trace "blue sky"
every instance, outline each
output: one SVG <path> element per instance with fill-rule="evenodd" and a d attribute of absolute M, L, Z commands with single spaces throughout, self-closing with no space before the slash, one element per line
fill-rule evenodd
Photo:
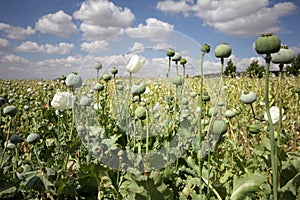
<path fill-rule="evenodd" d="M 232 46 L 232 54 L 230 58 L 237 67 L 238 71 L 244 71 L 251 61 L 258 59 L 263 65 L 263 58 L 253 50 L 253 44 L 260 33 L 272 32 L 279 36 L 283 44 L 287 45 L 297 53 L 300 53 L 299 21 L 300 0 L 205 0 L 153 0 L 149 1 L 135 0 L 88 0 L 84 1 L 74 0 L 28 0 L 24 1 L 12 0 L 2 0 L 0 10 L 0 78 L 12 79 L 27 78 L 42 78 L 46 79 L 59 77 L 63 74 L 67 75 L 73 71 L 80 71 L 85 78 L 94 75 L 94 67 L 96 62 L 101 62 L 104 67 L 103 72 L 113 66 L 117 67 L 122 75 L 126 75 L 125 66 L 133 52 L 147 58 L 147 65 L 142 73 L 164 76 L 166 71 L 166 63 L 165 50 L 172 47 L 188 60 L 187 67 L 187 72 L 192 75 L 197 74 L 200 54 L 200 46 L 205 43 L 211 45 L 211 50 L 204 63 L 206 73 L 218 71 L 219 61 L 213 56 L 213 50 L 219 43 L 226 42 Z"/>

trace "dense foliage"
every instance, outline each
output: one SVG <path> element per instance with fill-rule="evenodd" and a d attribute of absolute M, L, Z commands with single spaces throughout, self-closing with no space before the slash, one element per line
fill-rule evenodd
<path fill-rule="evenodd" d="M 67 93 L 57 94 L 58 90 L 72 93 L 71 89 L 65 85 L 65 77 L 56 81 L 39 81 L 27 80 L 17 81 L 1 80 L 0 85 L 1 106 L 0 127 L 1 156 L 0 161 L 0 199 L 7 199 L 268 199 L 272 198 L 271 160 L 268 124 L 264 112 L 264 83 L 262 78 L 242 76 L 234 78 L 229 77 L 224 80 L 224 87 L 226 94 L 226 102 L 217 102 L 222 111 L 221 119 L 212 125 L 212 129 L 206 125 L 200 135 L 193 137 L 196 142 L 201 138 L 203 142 L 202 146 L 207 145 L 203 139 L 222 126 L 222 134 L 208 150 L 207 154 L 202 154 L 198 145 L 193 143 L 186 147 L 183 155 L 168 166 L 138 173 L 134 171 L 112 168 L 101 163 L 97 156 L 101 149 L 94 149 L 92 153 L 88 147 L 83 145 L 82 134 L 74 126 L 73 109 L 56 110 L 53 106 L 53 98 L 69 98 Z M 270 81 L 270 105 L 274 107 L 274 123 L 278 153 L 279 199 L 296 199 L 300 194 L 300 151 L 299 147 L 300 139 L 300 91 L 299 78 L 292 76 L 286 76 L 279 80 L 285 89 L 279 88 L 278 77 L 271 76 Z M 104 128 L 111 146 L 135 148 L 126 137 L 126 133 L 119 128 L 112 116 L 112 94 L 117 90 L 122 88 L 122 78 L 112 78 L 105 75 L 93 89 L 102 110 L 97 110 L 98 121 Z M 203 121 L 209 120 L 211 115 L 209 110 L 213 105 L 214 92 L 209 86 L 210 78 L 204 79 L 204 92 L 200 101 L 198 92 L 199 78 L 189 78 L 184 80 L 184 84 L 190 92 L 180 104 L 168 104 L 174 107 L 174 112 L 178 112 L 188 102 L 203 102 Z M 162 105 L 167 105 L 163 98 L 168 94 L 168 90 L 149 80 L 144 86 L 150 91 L 146 94 L 142 84 L 133 91 L 137 94 L 132 104 L 137 108 L 146 98 L 152 107 L 157 100 Z M 166 124 L 168 132 L 161 132 L 156 137 L 162 143 L 169 140 L 169 135 L 177 124 L 175 119 L 175 124 L 170 121 Z M 141 147 L 142 151 L 158 149 L 158 140 L 150 140 L 148 144 L 143 139 Z M 140 109 L 136 109 L 137 120 L 147 119 L 147 111 Z M 278 119 L 279 97 L 283 102 L 283 120 Z M 174 82 L 177 89 L 183 85 L 182 79 Z M 126 151 L 117 152 L 121 162 Z M 92 102 L 81 100 L 81 104 L 89 107 Z M 153 162 L 161 162 L 156 157 Z M 256 95 L 255 98 L 247 94 Z M 175 97 L 171 102 L 177 101 Z M 244 97 L 240 100 L 242 93 Z"/>

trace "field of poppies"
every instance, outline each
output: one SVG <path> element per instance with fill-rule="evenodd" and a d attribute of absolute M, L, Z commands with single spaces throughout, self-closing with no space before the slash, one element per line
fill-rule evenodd
<path fill-rule="evenodd" d="M 256 40 L 256 51 L 265 55 L 266 64 L 263 78 L 242 76 L 224 77 L 222 73 L 211 77 L 204 76 L 202 62 L 199 77 L 185 77 L 184 65 L 189 61 L 172 49 L 167 50 L 166 55 L 170 60 L 166 65 L 167 79 L 146 79 L 135 77 L 135 73 L 141 69 L 145 63 L 145 58 L 137 55 L 132 56 L 126 67 L 129 77 L 118 77 L 118 68 L 112 68 L 110 73 L 101 73 L 102 67 L 101 63 L 96 63 L 95 70 L 98 74 L 94 79 L 84 80 L 75 72 L 55 80 L 0 80 L 0 143 L 0 199 L 219 199 L 296 199 L 300 194 L 300 78 L 285 73 L 282 69 L 285 64 L 289 64 L 294 58 L 287 47 L 281 47 L 277 37 L 267 33 Z M 231 49 L 228 44 L 220 44 L 214 51 L 215 56 L 221 60 L 221 72 L 223 72 L 224 58 L 230 57 Z M 270 61 L 281 66 L 278 77 L 269 73 Z M 210 45 L 203 45 L 201 49 L 201 60 L 210 50 Z M 174 76 L 169 75 L 171 70 L 175 70 Z"/>

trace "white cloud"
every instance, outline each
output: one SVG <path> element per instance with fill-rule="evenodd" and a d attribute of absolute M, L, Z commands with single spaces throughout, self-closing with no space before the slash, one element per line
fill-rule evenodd
<path fill-rule="evenodd" d="M 289 48 L 293 50 L 294 50 L 294 51 L 296 55 L 299 54 L 300 54 L 300 44 L 296 45 L 298 46 L 290 46 Z"/>
<path fill-rule="evenodd" d="M 108 37 L 118 33 L 123 30 L 121 28 L 128 27 L 135 19 L 134 15 L 129 8 L 126 7 L 124 8 L 117 6 L 112 2 L 105 0 L 85 0 L 81 5 L 80 9 L 73 13 L 74 18 L 82 21 L 80 28 L 83 33 L 85 39 L 90 40 L 99 39 L 97 40 L 105 39 Z"/>
<path fill-rule="evenodd" d="M 148 18 L 146 21 L 146 25 L 140 24 L 135 28 L 127 28 L 126 31 L 129 37 L 134 38 L 148 38 L 152 40 L 153 41 L 165 41 L 172 32 L 174 28 L 174 25 L 172 25 L 166 22 L 161 21 L 155 18 Z"/>
<path fill-rule="evenodd" d="M 8 40 L 3 38 L 0 38 L 0 50 L 3 49 L 7 48 L 7 46 L 8 48 L 10 44 Z"/>
<path fill-rule="evenodd" d="M 106 39 L 116 34 L 122 33 L 123 32 L 123 28 L 117 27 L 103 27 L 82 23 L 80 26 L 80 28 L 83 33 L 83 35 L 84 39 L 89 40 L 101 40 Z"/>
<path fill-rule="evenodd" d="M 68 38 L 73 33 L 77 33 L 78 31 L 75 24 L 73 24 L 72 19 L 72 17 L 64 12 L 64 11 L 61 10 L 55 13 L 42 16 L 36 23 L 35 25 L 35 29 L 45 34 L 53 34 L 59 36 L 63 38 Z"/>
<path fill-rule="evenodd" d="M 81 63 L 83 59 L 84 58 L 80 55 L 76 56 L 69 56 L 65 58 L 53 59 L 48 59 L 41 61 L 36 62 L 35 65 L 35 66 L 42 67 L 46 67 L 44 68 L 51 67 L 56 67 L 54 68 L 60 67 L 58 68 L 65 67 L 72 67 L 76 66 L 78 67 Z"/>
<path fill-rule="evenodd" d="M 0 63 L 13 63 L 24 64 L 29 63 L 29 60 L 26 59 L 22 57 L 12 54 L 5 54 L 7 55 L 2 55 L 4 56 L 0 59 Z"/>
<path fill-rule="evenodd" d="M 296 9 L 296 5 L 291 2 L 284 2 L 276 3 L 272 8 L 270 5 L 270 0 L 264 0 L 257 1 L 247 0 L 224 0 L 220 1 L 210 0 L 200 0 L 195 4 L 190 3 L 190 1 L 184 0 L 178 1 L 169 0 L 158 2 L 157 7 L 156 8 L 164 12 L 181 13 L 188 15 L 185 13 L 193 13 L 194 15 L 203 19 L 205 25 L 214 28 L 219 31 L 226 34 L 244 37 L 247 36 L 252 36 L 267 32 L 278 32 L 284 29 L 279 24 L 279 18 L 288 15 Z M 173 4 L 172 9 L 168 6 Z"/>
<path fill-rule="evenodd" d="M 156 6 L 157 9 L 163 11 L 163 12 L 178 13 L 182 12 L 185 17 L 188 17 L 190 15 L 190 11 L 193 10 L 193 6 L 188 3 L 191 2 L 186 0 L 182 1 L 179 1 L 167 0 L 165 1 L 159 1 Z"/>
<path fill-rule="evenodd" d="M 144 51 L 144 47 L 145 48 L 143 43 L 135 42 L 131 48 L 130 46 L 128 50 L 131 52 L 136 53 L 140 53 Z"/>
<path fill-rule="evenodd" d="M 54 54 L 67 54 L 71 53 L 74 48 L 74 44 L 64 43 L 60 43 L 57 45 L 47 44 L 43 45 L 39 45 L 35 42 L 27 41 L 28 42 L 24 42 L 16 48 L 17 51 L 24 52 L 29 52 L 36 53 L 41 52 L 39 53 Z"/>
<path fill-rule="evenodd" d="M 108 49 L 108 45 L 109 45 L 107 41 L 103 40 L 99 41 L 101 40 L 95 40 L 97 41 L 89 42 L 85 42 L 81 44 L 81 49 L 82 51 L 91 52 L 91 51 L 96 52 L 107 51 Z"/>
<path fill-rule="evenodd" d="M 2 31 L 4 32 L 4 36 L 10 39 L 17 39 L 19 40 L 24 39 L 30 36 L 35 34 L 35 30 L 34 30 L 30 27 L 29 26 L 25 28 L 12 26 L 8 24 L 4 23 L 0 23 L 0 31 Z"/>

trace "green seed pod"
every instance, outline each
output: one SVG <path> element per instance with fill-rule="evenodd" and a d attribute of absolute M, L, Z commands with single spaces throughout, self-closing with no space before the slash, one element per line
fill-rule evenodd
<path fill-rule="evenodd" d="M 215 56 L 218 58 L 226 58 L 230 56 L 232 51 L 231 47 L 226 43 L 222 43 L 216 47 L 214 51 Z"/>
<path fill-rule="evenodd" d="M 139 95 L 143 94 L 146 90 L 146 86 L 142 83 L 138 85 L 133 85 L 131 88 L 131 92 L 135 97 L 135 95 Z"/>
<path fill-rule="evenodd" d="M 176 54 L 175 53 L 174 49 L 170 48 L 169 48 L 166 53 L 168 57 L 172 57 Z"/>
<path fill-rule="evenodd" d="M 115 75 L 118 73 L 118 69 L 115 67 L 114 66 L 111 70 L 111 72 L 114 76 Z"/>
<path fill-rule="evenodd" d="M 282 46 L 278 52 L 271 54 L 272 60 L 273 63 L 278 64 L 288 64 L 292 63 L 295 58 L 295 54 L 293 50 L 288 48 L 287 46 Z"/>
<path fill-rule="evenodd" d="M 84 97 L 81 97 L 80 101 L 80 105 L 85 106 L 90 106 L 93 100 L 92 98 L 86 96 L 82 96 Z"/>
<path fill-rule="evenodd" d="M 103 91 L 104 89 L 104 85 L 99 83 L 96 83 L 94 87 L 92 88 L 96 91 Z"/>
<path fill-rule="evenodd" d="M 210 101 L 210 96 L 208 95 L 203 95 L 202 97 L 202 101 L 206 102 L 209 101 Z"/>
<path fill-rule="evenodd" d="M 173 80 L 173 84 L 177 85 L 175 86 L 179 86 L 183 85 L 184 81 L 184 79 L 180 76 L 176 76 Z"/>
<path fill-rule="evenodd" d="M 18 135 L 14 135 L 12 136 L 11 136 L 9 140 L 10 140 L 10 142 L 14 144 L 22 142 L 22 138 Z"/>
<path fill-rule="evenodd" d="M 209 108 L 208 112 L 208 116 L 211 117 L 212 115 L 215 116 L 218 114 L 218 110 L 216 108 L 212 107 L 210 108 Z"/>
<path fill-rule="evenodd" d="M 172 61 L 173 61 L 177 62 L 181 60 L 182 57 L 181 56 L 178 52 L 175 52 L 174 56 L 172 57 Z"/>
<path fill-rule="evenodd" d="M 236 114 L 235 110 L 228 110 L 226 111 L 225 112 L 225 117 L 229 118 L 233 118 Z"/>
<path fill-rule="evenodd" d="M 188 105 L 189 104 L 189 100 L 186 98 L 182 98 L 181 103 L 183 105 Z"/>
<path fill-rule="evenodd" d="M 217 119 L 213 121 L 212 128 L 212 134 L 223 134 L 227 132 L 227 128 L 228 128 L 227 124 L 224 120 L 220 119 Z"/>
<path fill-rule="evenodd" d="M 66 76 L 64 75 L 63 74 L 60 78 L 60 80 L 66 80 Z"/>
<path fill-rule="evenodd" d="M 260 125 L 258 124 L 251 124 L 249 127 L 249 129 L 250 133 L 255 134 L 259 133 L 260 131 Z"/>
<path fill-rule="evenodd" d="M 258 54 L 268 54 L 275 53 L 279 51 L 281 46 L 281 41 L 278 37 L 273 35 L 272 33 L 267 33 L 269 34 L 262 34 L 261 37 L 258 38 L 255 43 L 255 49 Z"/>
<path fill-rule="evenodd" d="M 188 61 L 184 58 L 181 58 L 180 63 L 181 65 L 185 65 L 187 62 Z"/>
<path fill-rule="evenodd" d="M 102 77 L 104 81 L 108 82 L 109 81 L 111 80 L 111 75 L 107 73 L 105 73 Z"/>
<path fill-rule="evenodd" d="M 6 106 L 3 110 L 4 115 L 16 116 L 14 115 L 16 115 L 18 110 L 16 106 L 10 105 L 8 106 Z"/>
<path fill-rule="evenodd" d="M 143 107 L 142 106 L 138 107 L 135 111 L 135 114 L 138 119 L 142 120 L 146 119 L 146 108 Z"/>
<path fill-rule="evenodd" d="M 65 82 L 67 83 L 65 84 L 69 87 L 78 88 L 82 86 L 83 81 L 81 77 L 81 76 L 78 75 L 74 73 L 72 73 L 68 75 Z"/>
<path fill-rule="evenodd" d="M 210 51 L 210 45 L 206 44 L 204 44 L 203 46 L 202 44 L 201 51 L 204 53 L 209 53 Z"/>
<path fill-rule="evenodd" d="M 95 68 L 95 69 L 99 70 L 102 69 L 102 63 L 101 62 L 97 62 Z"/>
<path fill-rule="evenodd" d="M 40 135 L 36 133 L 32 133 L 28 135 L 26 140 L 29 144 L 38 142 L 40 139 Z"/>
<path fill-rule="evenodd" d="M 240 101 L 246 104 L 251 104 L 256 101 L 257 97 L 255 92 L 249 91 L 251 92 L 246 91 L 244 92 L 243 92 L 240 98 Z"/>

